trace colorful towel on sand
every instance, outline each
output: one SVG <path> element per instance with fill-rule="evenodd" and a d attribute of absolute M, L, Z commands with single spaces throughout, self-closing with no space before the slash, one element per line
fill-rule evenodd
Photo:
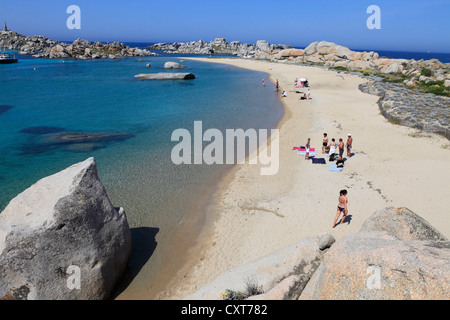
<path fill-rule="evenodd" d="M 299 146 L 301 147 L 293 147 L 292 151 L 293 150 L 306 151 L 306 148 L 303 146 Z M 310 148 L 310 152 L 315 152 L 315 148 Z"/>
<path fill-rule="evenodd" d="M 313 158 L 312 161 L 313 164 L 326 164 L 326 160 L 323 158 Z"/>
<path fill-rule="evenodd" d="M 314 151 L 310 151 L 309 154 L 309 156 L 313 157 L 314 156 L 318 154 Z M 306 151 L 300 151 L 296 154 L 301 155 L 306 155 Z"/>
<path fill-rule="evenodd" d="M 332 163 L 329 168 L 329 171 L 339 172 L 343 170 L 343 168 L 338 168 L 336 164 L 337 163 Z"/>

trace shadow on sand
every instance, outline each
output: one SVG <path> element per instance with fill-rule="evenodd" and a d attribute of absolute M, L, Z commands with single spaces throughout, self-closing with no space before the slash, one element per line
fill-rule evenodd
<path fill-rule="evenodd" d="M 350 214 L 348 214 L 345 218 L 343 222 L 342 221 L 342 225 L 343 223 L 347 223 L 350 224 L 352 219 L 352 215 Z M 336 226 L 340 225 L 341 224 L 341 220 L 339 220 L 336 224 Z"/>
<path fill-rule="evenodd" d="M 157 245 L 156 238 L 155 240 L 156 235 L 159 231 L 159 228 L 143 227 L 131 228 L 132 243 L 129 261 L 123 277 L 116 286 L 113 292 L 111 299 L 114 299 L 122 293 L 126 289 L 150 258 L 155 250 Z"/>

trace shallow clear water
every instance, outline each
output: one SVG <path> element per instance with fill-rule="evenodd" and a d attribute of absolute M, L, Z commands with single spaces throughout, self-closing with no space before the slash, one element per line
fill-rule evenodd
<path fill-rule="evenodd" d="M 73 164 L 92 156 L 97 160 L 99 175 L 114 205 L 124 207 L 131 227 L 137 230 L 147 227 L 153 228 L 157 243 L 155 252 L 143 262 L 152 264 L 152 260 L 163 260 L 165 244 L 170 237 L 170 233 L 182 219 L 191 202 L 195 202 L 200 193 L 206 192 L 227 166 L 223 165 L 174 165 L 171 160 L 171 150 L 178 142 L 171 142 L 171 133 L 178 128 L 186 128 L 192 133 L 194 121 L 199 120 L 203 121 L 203 129 L 216 128 L 221 130 L 243 128 L 275 128 L 283 113 L 282 103 L 274 91 L 274 85 L 266 81 L 266 88 L 262 88 L 261 81 L 267 74 L 220 65 L 186 60 L 180 63 L 188 67 L 180 72 L 193 72 L 197 79 L 188 81 L 134 81 L 135 74 L 154 72 L 166 72 L 162 67 L 166 61 L 181 61 L 174 56 L 85 61 L 42 60 L 19 56 L 19 63 L 0 66 L 0 151 L 0 211 L 4 208 L 11 199 L 41 178 L 57 172 Z M 53 137 L 65 132 L 102 133 L 127 133 L 123 138 L 112 137 L 84 143 L 57 143 Z M 136 235 L 133 245 L 138 251 L 146 244 Z M 152 68 L 144 67 L 149 62 Z"/>

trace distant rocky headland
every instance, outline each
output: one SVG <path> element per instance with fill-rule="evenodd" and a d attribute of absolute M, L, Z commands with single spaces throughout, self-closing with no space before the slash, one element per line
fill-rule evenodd
<path fill-rule="evenodd" d="M 32 55 L 37 58 L 64 59 L 82 59 L 80 60 L 108 58 L 111 59 L 123 57 L 135 57 L 154 56 L 156 54 L 145 49 L 135 48 L 131 48 L 123 43 L 117 42 L 110 43 L 92 42 L 81 39 L 76 39 L 72 44 L 54 40 L 38 35 L 28 37 L 12 31 L 0 31 L 0 48 L 18 51 L 21 55 Z"/>
<path fill-rule="evenodd" d="M 180 54 L 201 54 L 205 55 L 216 54 L 229 54 L 247 58 L 254 58 L 261 59 L 266 53 L 270 54 L 282 50 L 293 48 L 292 46 L 280 44 L 271 44 L 265 40 L 258 40 L 256 44 L 242 43 L 239 41 L 233 41 L 229 43 L 223 38 L 215 38 L 215 40 L 208 42 L 201 40 L 184 43 L 176 42 L 171 44 L 165 43 L 157 43 L 147 48 L 148 49 L 165 51 L 165 53 Z"/>

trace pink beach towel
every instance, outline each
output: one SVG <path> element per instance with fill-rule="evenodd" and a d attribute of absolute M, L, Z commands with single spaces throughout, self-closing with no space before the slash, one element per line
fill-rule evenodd
<path fill-rule="evenodd" d="M 306 148 L 297 147 L 293 147 L 293 150 L 306 151 Z M 312 152 L 316 151 L 315 150 L 315 148 L 310 148 L 309 150 Z"/>

